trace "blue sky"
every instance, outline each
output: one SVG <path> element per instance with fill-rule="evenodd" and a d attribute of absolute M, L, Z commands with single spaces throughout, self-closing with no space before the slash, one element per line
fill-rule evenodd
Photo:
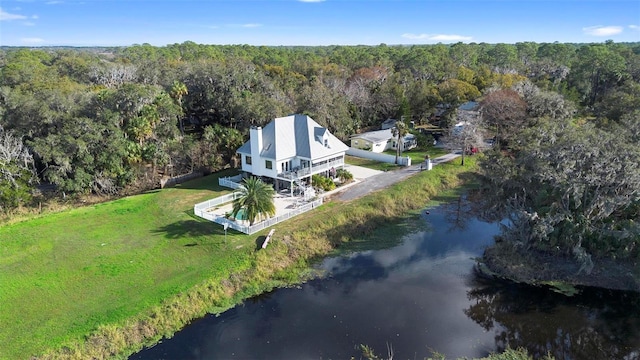
<path fill-rule="evenodd" d="M 555 1 L 533 0 L 301 0 L 164 0 L 1 0 L 0 5 L 0 45 L 19 46 L 118 46 L 147 43 L 159 46 L 187 41 L 205 44 L 293 45 L 376 45 L 453 43 L 458 42 L 514 43 L 524 41 L 547 42 L 602 42 L 609 39 L 619 42 L 640 41 L 640 0 L 561 0 Z"/>

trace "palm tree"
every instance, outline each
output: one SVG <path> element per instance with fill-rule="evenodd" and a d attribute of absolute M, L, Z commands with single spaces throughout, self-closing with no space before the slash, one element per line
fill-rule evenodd
<path fill-rule="evenodd" d="M 336 175 L 343 183 L 352 181 L 353 179 L 353 174 L 347 170 L 343 168 L 340 168 L 336 170 Z"/>
<path fill-rule="evenodd" d="M 275 191 L 271 186 L 265 183 L 260 179 L 256 177 L 251 177 L 244 180 L 244 184 L 240 188 L 241 196 L 233 202 L 233 207 L 232 214 L 235 218 L 240 210 L 244 210 L 245 217 L 249 222 L 251 226 L 259 216 L 274 216 L 276 211 L 273 199 Z"/>
<path fill-rule="evenodd" d="M 185 84 L 178 81 L 174 81 L 170 91 L 170 96 L 174 99 L 176 103 L 180 108 L 181 114 L 177 116 L 179 116 L 179 122 L 181 134 L 184 136 L 184 133 L 182 101 L 183 96 L 188 94 L 188 90 Z"/>
<path fill-rule="evenodd" d="M 403 145 L 403 140 L 404 136 L 408 134 L 408 129 L 406 124 L 403 120 L 399 120 L 395 122 L 395 126 L 392 130 L 392 135 L 397 138 L 396 145 L 396 154 L 395 163 L 398 164 L 398 158 L 401 154 L 402 149 Z"/>

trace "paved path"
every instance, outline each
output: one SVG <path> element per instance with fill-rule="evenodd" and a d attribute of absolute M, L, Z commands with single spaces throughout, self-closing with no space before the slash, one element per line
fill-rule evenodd
<path fill-rule="evenodd" d="M 366 178 L 359 182 L 348 187 L 347 188 L 332 195 L 331 198 L 343 201 L 348 201 L 356 199 L 378 190 L 385 188 L 393 184 L 401 181 L 421 171 L 421 166 L 418 164 L 392 171 L 383 172 Z M 451 153 L 432 159 L 432 163 L 434 166 L 444 162 L 450 161 L 460 156 L 460 153 Z"/>

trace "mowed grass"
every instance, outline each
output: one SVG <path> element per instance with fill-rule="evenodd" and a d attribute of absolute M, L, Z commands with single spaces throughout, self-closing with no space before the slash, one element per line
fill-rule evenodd
<path fill-rule="evenodd" d="M 217 185 L 217 176 L 213 175 L 190 182 L 183 186 L 125 198 L 114 201 L 43 216 L 31 220 L 0 227 L 0 359 L 14 359 L 27 358 L 70 341 L 77 342 L 102 324 L 117 323 L 141 313 L 171 296 L 182 292 L 207 279 L 226 278 L 231 270 L 241 270 L 251 266 L 251 255 L 255 248 L 255 238 L 229 231 L 226 242 L 221 226 L 193 217 L 193 204 L 229 192 Z"/>
<path fill-rule="evenodd" d="M 222 173 L 186 183 L 182 186 L 45 216 L 0 227 L 0 359 L 26 359 L 44 353 L 43 359 L 102 359 L 112 357 L 122 358 L 173 333 L 207 312 L 218 313 L 245 299 L 276 287 L 299 283 L 311 275 L 310 265 L 326 255 L 388 246 L 397 242 L 410 227 L 405 220 L 413 216 L 441 192 L 460 185 L 475 166 L 472 158 L 462 167 L 456 162 L 438 165 L 434 170 L 421 172 L 400 183 L 350 202 L 331 201 L 317 209 L 276 225 L 276 233 L 266 250 L 255 251 L 268 230 L 248 236 L 230 230 L 226 242 L 222 227 L 193 217 L 192 207 L 195 203 L 230 192 L 217 186 L 217 177 L 230 175 Z"/>
<path fill-rule="evenodd" d="M 345 155 L 345 161 L 347 164 L 364 167 L 376 170 L 385 171 L 391 170 L 395 170 L 400 168 L 398 165 L 394 164 L 381 162 L 374 160 L 357 157 Z"/>
<path fill-rule="evenodd" d="M 412 165 L 416 165 L 425 160 L 425 156 L 428 155 L 433 159 L 440 156 L 447 154 L 451 152 L 450 150 L 437 147 L 430 146 L 427 150 L 423 149 L 413 149 L 408 151 L 404 151 L 401 156 L 405 157 L 409 156 L 412 161 Z M 383 153 L 394 156 L 396 154 L 394 150 L 388 150 Z"/>
<path fill-rule="evenodd" d="M 385 163 L 374 160 L 350 156 L 345 156 L 345 161 L 347 164 L 359 166 L 382 171 L 392 171 L 401 168 L 400 166 L 390 163 Z M 449 153 L 450 151 L 445 149 L 433 147 L 429 147 L 428 150 L 418 149 L 409 150 L 402 153 L 402 157 L 410 156 L 412 160 L 412 165 L 419 165 L 419 163 L 424 161 L 427 154 L 433 159 L 435 158 Z M 389 150 L 384 152 L 384 154 L 395 156 L 396 154 L 394 150 Z"/>

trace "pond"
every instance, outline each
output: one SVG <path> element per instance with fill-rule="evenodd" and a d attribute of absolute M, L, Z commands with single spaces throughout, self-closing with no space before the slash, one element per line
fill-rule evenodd
<path fill-rule="evenodd" d="M 511 347 L 526 347 L 534 357 L 550 353 L 558 359 L 640 359 L 640 298 L 639 294 L 588 289 L 578 296 L 568 298 L 545 289 L 483 280 L 473 273 L 474 257 L 480 256 L 484 247 L 490 244 L 499 226 L 474 219 L 461 219 L 450 206 L 442 206 L 420 215 L 426 230 L 405 236 L 401 244 L 390 249 L 362 252 L 346 257 L 329 258 L 320 265 L 329 274 L 326 278 L 314 280 L 295 288 L 279 289 L 252 299 L 217 316 L 207 316 L 194 322 L 172 338 L 134 355 L 129 359 L 340 359 L 361 358 L 360 343 L 369 346 L 379 355 L 386 357 L 391 350 L 395 359 L 422 359 L 433 355 L 434 350 L 450 358 L 479 357 Z"/>

